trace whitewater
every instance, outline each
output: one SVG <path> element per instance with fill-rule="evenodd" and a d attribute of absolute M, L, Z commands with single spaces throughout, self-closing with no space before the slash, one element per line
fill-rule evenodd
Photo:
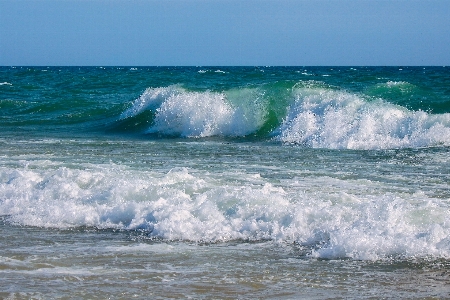
<path fill-rule="evenodd" d="M 189 92 L 181 87 L 173 86 L 162 88 L 149 88 L 136 100 L 134 104 L 121 115 L 120 119 L 135 118 L 147 111 L 152 115 L 152 124 L 145 132 L 171 136 L 192 137 L 208 137 L 212 136 L 235 137 L 246 136 L 256 133 L 265 127 L 276 127 L 269 115 L 275 115 L 276 120 L 281 120 L 280 124 L 271 132 L 263 132 L 276 140 L 285 143 L 293 143 L 315 148 L 344 149 L 384 149 L 448 145 L 450 138 L 450 114 L 431 115 L 423 111 L 410 111 L 403 107 L 385 102 L 381 99 L 367 101 L 363 95 L 357 95 L 327 87 L 322 83 L 309 82 L 296 84 L 290 89 L 286 89 L 284 97 L 276 103 L 264 95 L 270 87 L 264 86 L 252 89 L 247 88 L 220 93 L 204 92 Z M 388 82 L 386 86 L 401 85 L 401 83 Z"/>
<path fill-rule="evenodd" d="M 450 79 L 448 67 L 154 67 L 145 68 L 107 67 L 1 67 L 0 72 L 0 254 L 0 297 L 13 299 L 30 298 L 63 298 L 70 295 L 77 298 L 132 297 L 176 298 L 371 298 L 376 297 L 411 298 L 447 298 L 450 294 L 450 162 Z"/>

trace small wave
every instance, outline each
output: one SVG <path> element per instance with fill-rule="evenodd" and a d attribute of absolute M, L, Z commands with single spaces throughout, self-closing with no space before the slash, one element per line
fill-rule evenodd
<path fill-rule="evenodd" d="M 417 111 L 421 110 L 434 113 L 449 113 L 450 109 L 449 102 L 444 95 L 439 95 L 439 90 L 437 94 L 431 90 L 422 88 L 418 86 L 405 81 L 386 81 L 388 82 L 376 84 L 376 85 L 367 87 L 364 92 L 365 94 L 374 98 L 379 98 L 391 103 L 403 106 L 411 110 Z"/>
<path fill-rule="evenodd" d="M 413 85 L 407 82 L 403 81 L 388 81 L 386 84 L 386 86 L 390 87 L 401 86 L 413 86 Z"/>
<path fill-rule="evenodd" d="M 0 86 L 3 85 L 7 85 L 12 86 L 12 84 L 8 82 L 2 82 L 1 84 L 0 82 Z"/>
<path fill-rule="evenodd" d="M 388 103 L 382 100 L 371 101 L 363 96 L 342 91 L 338 91 L 322 88 L 306 88 L 302 87 L 295 90 L 295 100 L 290 106 L 286 117 L 283 123 L 276 132 L 275 138 L 286 143 L 294 143 L 316 148 L 347 149 L 382 149 L 411 147 L 412 148 L 450 144 L 450 114 L 432 115 L 422 111 L 413 112 L 403 107 Z"/>
<path fill-rule="evenodd" d="M 155 114 L 152 126 L 147 129 L 146 133 L 156 133 L 166 135 L 174 135 L 184 137 L 234 136 L 244 136 L 256 131 L 264 124 L 266 112 L 264 105 L 257 105 L 258 99 L 256 91 L 243 89 L 221 93 L 207 91 L 203 92 L 188 91 L 179 86 L 171 86 L 167 87 L 147 89 L 133 105 L 121 115 L 121 119 L 137 116 L 141 113 L 150 110 Z"/>
<path fill-rule="evenodd" d="M 402 81 L 388 81 L 385 83 L 377 84 L 376 86 L 368 90 L 369 92 L 390 93 L 402 93 L 404 94 L 411 93 L 419 91 L 418 87 L 408 82 Z"/>

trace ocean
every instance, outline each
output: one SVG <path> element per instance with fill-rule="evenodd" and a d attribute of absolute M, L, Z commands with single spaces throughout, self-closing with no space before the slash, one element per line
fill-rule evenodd
<path fill-rule="evenodd" d="M 0 67 L 0 299 L 328 299 L 450 299 L 450 67 Z"/>

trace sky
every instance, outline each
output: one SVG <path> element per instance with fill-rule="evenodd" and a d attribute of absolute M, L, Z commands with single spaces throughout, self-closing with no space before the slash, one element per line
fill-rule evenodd
<path fill-rule="evenodd" d="M 5 66 L 206 66 L 309 66 L 426 65 L 450 65 L 450 0 L 0 0 L 0 65 Z"/>

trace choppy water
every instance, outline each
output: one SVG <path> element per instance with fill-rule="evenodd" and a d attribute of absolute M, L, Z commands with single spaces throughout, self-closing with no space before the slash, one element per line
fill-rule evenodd
<path fill-rule="evenodd" d="M 364 68 L 291 67 L 149 68 L 12 68 L 2 67 L 0 71 L 0 249 L 0 296 L 13 298 L 108 298 L 152 297 L 159 298 L 395 298 L 450 297 L 450 171 L 450 70 L 444 67 Z"/>

